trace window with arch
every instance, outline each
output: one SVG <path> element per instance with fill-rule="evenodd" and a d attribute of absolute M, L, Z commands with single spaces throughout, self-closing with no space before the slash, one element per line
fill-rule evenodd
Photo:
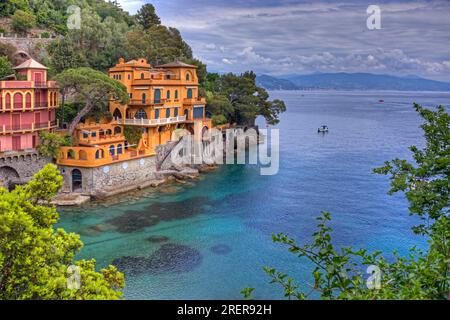
<path fill-rule="evenodd" d="M 138 119 L 147 119 L 147 114 L 143 109 L 139 109 L 136 113 L 135 118 Z"/>
<path fill-rule="evenodd" d="M 26 107 L 27 109 L 31 109 L 32 105 L 31 104 L 31 100 L 32 98 L 31 93 L 27 93 L 26 95 L 25 104 L 26 102 Z"/>
<path fill-rule="evenodd" d="M 103 159 L 104 157 L 104 150 L 102 149 L 100 149 L 96 151 L 96 159 Z"/>
<path fill-rule="evenodd" d="M 187 97 L 188 99 L 192 99 L 193 97 L 193 90 L 192 89 L 188 89 L 187 92 Z"/>
<path fill-rule="evenodd" d="M 169 100 L 171 99 L 171 93 L 169 89 L 166 93 L 166 97 L 168 101 Z"/>
<path fill-rule="evenodd" d="M 155 119 L 159 119 L 159 111 L 161 110 L 157 109 L 155 111 Z"/>
<path fill-rule="evenodd" d="M 115 155 L 115 146 L 113 145 L 112 144 L 109 148 L 110 155 L 113 156 Z"/>
<path fill-rule="evenodd" d="M 5 105 L 6 109 L 11 109 L 11 96 L 8 92 L 5 97 Z"/>
<path fill-rule="evenodd" d="M 117 154 L 119 155 L 123 153 L 122 146 L 122 144 L 119 144 L 117 147 Z"/>
<path fill-rule="evenodd" d="M 110 129 L 106 130 L 106 135 L 112 135 L 112 131 L 113 130 Z"/>
<path fill-rule="evenodd" d="M 21 93 L 15 93 L 13 97 L 14 107 L 14 109 L 22 109 L 23 107 L 23 98 Z"/>
<path fill-rule="evenodd" d="M 146 93 L 143 93 L 142 96 L 142 103 L 145 103 L 146 101 Z"/>
<path fill-rule="evenodd" d="M 187 121 L 189 118 L 189 110 L 187 109 L 184 110 L 184 115 L 186 118 Z"/>
<path fill-rule="evenodd" d="M 178 96 L 178 90 L 175 90 L 175 94 L 174 98 L 176 99 L 180 98 Z"/>
<path fill-rule="evenodd" d="M 179 109 L 180 108 L 174 108 L 174 117 L 178 117 Z"/>
<path fill-rule="evenodd" d="M 114 128 L 114 134 L 117 135 L 122 133 L 122 131 L 121 127 L 118 126 Z"/>
<path fill-rule="evenodd" d="M 80 150 L 79 153 L 79 159 L 82 160 L 87 160 L 87 152 L 83 150 Z"/>
<path fill-rule="evenodd" d="M 144 81 L 145 76 L 144 73 L 141 73 L 141 77 L 140 75 L 142 81 L 143 79 Z"/>
<path fill-rule="evenodd" d="M 159 89 L 155 89 L 154 94 L 154 103 L 161 103 L 161 90 Z"/>
<path fill-rule="evenodd" d="M 167 108 L 166 111 L 166 118 L 170 118 L 171 113 L 170 108 Z"/>
<path fill-rule="evenodd" d="M 186 74 L 186 81 L 190 81 L 191 79 L 191 75 L 188 71 Z"/>
<path fill-rule="evenodd" d="M 119 109 L 116 108 L 113 113 L 113 118 L 116 119 L 122 119 L 122 114 Z"/>

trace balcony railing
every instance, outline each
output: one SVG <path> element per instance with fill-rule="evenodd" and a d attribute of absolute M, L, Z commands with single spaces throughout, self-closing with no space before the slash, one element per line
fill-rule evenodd
<path fill-rule="evenodd" d="M 186 120 L 186 116 L 181 116 L 177 117 L 166 118 L 156 119 L 117 119 L 117 123 L 120 124 L 126 125 L 143 126 L 155 126 L 160 125 L 178 123 L 187 121 Z"/>
<path fill-rule="evenodd" d="M 187 98 L 183 100 L 183 103 L 186 105 L 203 104 L 206 104 L 206 99 L 204 98 L 198 97 L 200 98 Z"/>
<path fill-rule="evenodd" d="M 50 121 L 41 123 L 37 123 L 16 125 L 4 125 L 0 126 L 0 133 L 7 134 L 5 133 L 10 133 L 28 131 L 32 131 L 44 129 L 51 129 L 56 127 L 59 125 L 57 120 L 53 121 Z"/>
<path fill-rule="evenodd" d="M 39 81 L 35 81 L 34 83 L 34 87 L 39 88 L 47 88 L 47 82 Z"/>

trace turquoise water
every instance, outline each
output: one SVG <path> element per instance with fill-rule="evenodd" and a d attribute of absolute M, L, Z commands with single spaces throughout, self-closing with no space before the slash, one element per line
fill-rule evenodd
<path fill-rule="evenodd" d="M 332 212 L 335 243 L 390 252 L 395 249 L 404 254 L 412 245 L 425 246 L 424 239 L 413 235 L 409 228 L 416 222 L 407 214 L 407 204 L 402 195 L 386 196 L 389 187 L 387 178 L 371 174 L 372 169 L 395 157 L 409 158 L 408 145 L 423 145 L 423 139 L 419 128 L 420 120 L 412 107 L 412 101 L 429 106 L 440 104 L 450 105 L 450 93 L 346 92 L 271 92 L 272 97 L 285 99 L 289 110 L 280 119 L 280 172 L 274 176 L 260 176 L 258 166 L 224 166 L 215 172 L 203 175 L 201 179 L 182 184 L 172 184 L 115 198 L 106 203 L 95 203 L 82 208 L 61 211 L 60 226 L 81 234 L 85 245 L 79 258 L 95 257 L 100 267 L 115 262 L 126 275 L 125 298 L 133 299 L 240 299 L 240 289 L 247 286 L 256 287 L 255 298 L 268 299 L 282 298 L 282 290 L 276 286 L 268 284 L 268 280 L 261 268 L 265 266 L 276 267 L 296 278 L 301 285 L 309 288 L 311 265 L 288 253 L 285 247 L 272 243 L 271 233 L 287 232 L 303 243 L 309 241 L 316 225 L 315 217 L 324 209 Z M 330 127 L 330 134 L 319 135 L 316 128 L 325 123 Z M 384 104 L 377 103 L 382 97 Z"/>

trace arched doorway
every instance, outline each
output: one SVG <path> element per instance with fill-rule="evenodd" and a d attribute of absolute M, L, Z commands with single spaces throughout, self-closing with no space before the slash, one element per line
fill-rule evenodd
<path fill-rule="evenodd" d="M 83 186 L 82 181 L 82 174 L 80 170 L 76 169 L 75 168 L 72 172 L 72 192 L 81 193 L 82 191 Z"/>
<path fill-rule="evenodd" d="M 5 166 L 0 168 L 0 186 L 7 188 L 11 191 L 19 181 L 20 177 L 17 171 L 13 168 L 8 166 Z"/>

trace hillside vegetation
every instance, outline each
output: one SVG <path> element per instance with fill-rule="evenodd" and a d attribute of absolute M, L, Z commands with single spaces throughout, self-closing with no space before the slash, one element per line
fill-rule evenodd
<path fill-rule="evenodd" d="M 262 115 L 272 124 L 278 123 L 278 114 L 286 109 L 282 101 L 269 101 L 267 92 L 255 84 L 256 77 L 251 71 L 240 75 L 208 75 L 206 65 L 194 57 L 192 49 L 183 39 L 179 30 L 162 25 L 153 5 L 145 4 L 134 17 L 123 10 L 116 1 L 90 0 L 15 0 L 0 3 L 1 15 L 12 20 L 12 25 L 15 31 L 25 33 L 34 28 L 44 28 L 61 36 L 52 41 L 47 47 L 37 46 L 30 54 L 50 68 L 49 74 L 52 78 L 65 70 L 86 67 L 105 72 L 117 63 L 120 57 L 130 60 L 140 57 L 147 58 L 151 64 L 156 65 L 178 60 L 197 66 L 202 95 L 206 97 L 208 102 L 207 109 L 214 120 L 215 124 L 231 123 L 246 124 L 253 124 L 257 116 Z M 73 11 L 67 9 L 72 5 L 79 6 L 81 15 L 80 29 L 67 28 L 67 21 Z M 61 122 L 69 122 L 79 111 L 78 104 L 71 104 L 65 111 Z M 11 61 L 11 49 L 0 45 L 0 56 L 9 56 Z M 93 111 L 97 114 L 99 110 L 106 110 L 107 100 Z"/>

